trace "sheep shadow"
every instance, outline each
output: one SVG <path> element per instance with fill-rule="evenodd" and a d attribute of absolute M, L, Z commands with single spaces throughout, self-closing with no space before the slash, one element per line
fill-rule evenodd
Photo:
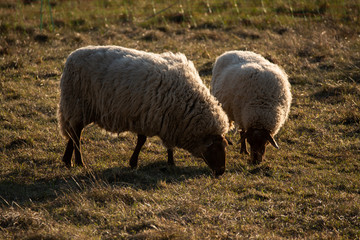
<path fill-rule="evenodd" d="M 189 166 L 183 167 L 169 166 L 163 162 L 155 162 L 143 166 L 135 170 L 131 170 L 130 168 L 120 168 L 118 167 L 107 169 L 93 176 L 94 179 L 98 179 L 112 185 L 127 185 L 132 187 L 135 189 L 148 190 L 157 188 L 160 182 L 172 183 L 175 182 L 181 182 L 186 180 L 195 178 L 201 175 L 205 175 L 212 176 L 211 172 L 206 166 L 202 167 Z"/>
<path fill-rule="evenodd" d="M 181 182 L 201 176 L 199 175 L 212 176 L 211 172 L 206 166 L 202 167 L 195 166 L 177 167 L 175 166 L 171 167 L 162 161 L 158 161 L 142 166 L 135 170 L 133 170 L 128 167 L 115 167 L 97 171 L 87 169 L 75 175 L 64 177 L 59 176 L 49 180 L 40 180 L 30 183 L 20 183 L 3 175 L 3 179 L 10 179 L 0 181 L 0 208 L 19 204 L 24 205 L 34 202 L 44 202 L 53 200 L 58 197 L 71 192 L 82 192 L 88 189 L 95 188 L 101 186 L 124 187 L 124 186 L 132 188 L 136 190 L 150 190 L 159 188 L 159 185 L 164 182 L 169 183 Z"/>

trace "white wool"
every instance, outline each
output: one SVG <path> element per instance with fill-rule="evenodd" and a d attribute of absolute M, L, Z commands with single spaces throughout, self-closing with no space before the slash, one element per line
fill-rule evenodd
<path fill-rule="evenodd" d="M 211 83 L 211 89 L 212 93 L 221 103 L 225 111 L 228 115 L 230 121 L 234 121 L 239 128 L 245 130 L 252 128 L 264 129 L 269 130 L 272 136 L 276 134 L 284 123 L 288 116 L 292 99 L 288 78 L 285 72 L 277 65 L 270 62 L 258 54 L 248 51 L 230 51 L 223 54 L 217 58 L 213 70 L 213 75 Z"/>
<path fill-rule="evenodd" d="M 60 84 L 61 92 L 58 115 L 60 128 L 63 135 L 68 138 L 69 129 L 80 123 L 85 126 L 91 123 L 95 123 L 109 132 L 118 133 L 125 131 L 129 131 L 147 136 L 159 136 L 163 141 L 166 147 L 171 148 L 177 146 L 185 149 L 197 155 L 204 138 L 210 135 L 224 135 L 228 130 L 228 118 L 218 102 L 211 94 L 201 80 L 192 62 L 186 59 L 185 55 L 179 53 L 175 54 L 170 52 L 161 54 L 150 53 L 116 46 L 88 46 L 72 52 L 67 59 Z"/>

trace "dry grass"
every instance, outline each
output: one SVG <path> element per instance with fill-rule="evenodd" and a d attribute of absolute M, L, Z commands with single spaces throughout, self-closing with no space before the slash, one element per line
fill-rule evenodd
<path fill-rule="evenodd" d="M 40 32 L 40 1 L 3 1 L 0 6 L 0 239 L 7 239 L 285 239 L 293 238 L 318 239 L 360 239 L 360 15 L 360 4 L 356 1 L 216 1 L 180 1 L 165 11 L 159 12 L 172 4 L 167 1 L 147 1 L 134 3 L 130 1 L 51 1 L 55 28 L 53 32 L 47 5 L 44 6 L 44 29 Z M 279 150 L 269 148 L 264 163 L 256 167 L 247 165 L 248 156 L 240 155 L 238 144 L 228 148 L 227 172 L 219 179 L 213 179 L 205 164 L 181 149 L 175 152 L 176 168 L 166 167 L 166 151 L 157 137 L 148 141 L 140 155 L 139 169 L 135 171 L 128 168 L 128 162 L 135 144 L 135 136 L 130 133 L 113 136 L 92 125 L 85 129 L 83 143 L 83 154 L 89 168 L 65 169 L 60 159 L 66 145 L 57 127 L 56 110 L 59 97 L 59 80 L 66 57 L 73 49 L 90 44 L 97 45 L 112 44 L 156 52 L 171 51 L 185 53 L 195 64 L 207 86 L 211 78 L 212 65 L 216 57 L 225 51 L 235 49 L 256 51 L 283 67 L 289 75 L 294 99 L 289 119 L 276 138 L 280 146 Z M 229 137 L 236 143 L 239 136 L 230 132 Z"/>

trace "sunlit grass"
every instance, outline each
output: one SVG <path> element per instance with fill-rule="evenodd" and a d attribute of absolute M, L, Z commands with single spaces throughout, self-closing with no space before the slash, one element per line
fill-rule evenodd
<path fill-rule="evenodd" d="M 251 238 L 270 239 L 356 239 L 360 237 L 360 174 L 359 150 L 360 146 L 360 74 L 359 1 L 266 1 L 191 1 L 185 0 L 174 3 L 167 1 L 51 1 L 55 28 L 53 32 L 47 5 L 43 10 L 43 28 L 40 32 L 40 1 L 24 1 L 0 1 L 0 238 L 9 239 L 141 239 L 247 239 Z M 61 160 L 65 145 L 57 125 L 56 112 L 59 99 L 59 81 L 66 57 L 75 49 L 89 44 L 96 45 L 114 44 L 154 52 L 170 51 L 183 53 L 193 61 L 206 85 L 210 85 L 212 65 L 216 57 L 226 51 L 235 49 L 255 51 L 284 68 L 292 85 L 293 102 L 289 119 L 276 137 L 280 150 L 268 148 L 265 162 L 258 166 L 247 165 L 249 157 L 239 154 L 239 135 L 232 132 L 228 135 L 236 145 L 229 147 L 227 153 L 227 170 L 220 179 L 214 179 L 205 163 L 183 150 L 176 149 L 175 156 L 176 168 L 166 166 L 166 150 L 157 137 L 149 139 L 140 154 L 138 170 L 131 170 L 127 165 L 136 142 L 136 136 L 131 133 L 112 135 L 93 125 L 86 128 L 83 137 L 83 157 L 89 168 L 65 168 Z"/>

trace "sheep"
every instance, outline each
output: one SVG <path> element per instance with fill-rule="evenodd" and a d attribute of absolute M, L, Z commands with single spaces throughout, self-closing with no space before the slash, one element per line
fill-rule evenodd
<path fill-rule="evenodd" d="M 240 153 L 248 154 L 245 139 L 250 145 L 250 163 L 255 165 L 261 163 L 265 155 L 266 145 L 270 144 L 276 148 L 279 148 L 274 138 L 288 117 L 292 98 L 290 90 L 291 87 L 286 73 L 277 65 L 270 62 L 260 55 L 250 51 L 228 51 L 217 58 L 213 67 L 211 85 L 211 93 L 218 99 L 231 122 L 231 128 L 234 122 L 236 127 L 240 129 Z"/>
<path fill-rule="evenodd" d="M 71 167 L 71 160 L 73 152 L 75 152 L 75 165 L 84 166 L 82 159 L 80 141 L 82 130 L 88 125 L 93 123 L 111 133 L 117 133 L 129 131 L 137 134 L 138 140 L 134 151 L 130 159 L 130 168 L 136 168 L 138 163 L 138 155 L 147 138 L 153 136 L 159 136 L 168 152 L 168 163 L 174 166 L 173 153 L 173 148 L 178 147 L 186 150 L 196 157 L 202 158 L 217 177 L 225 172 L 225 149 L 228 144 L 224 136 L 229 128 L 229 121 L 219 102 L 211 95 L 209 90 L 203 83 L 192 62 L 188 60 L 183 54 L 167 52 L 160 54 L 151 53 L 117 46 L 88 46 L 76 50 L 70 54 L 66 61 L 60 83 L 61 94 L 58 110 L 58 120 L 61 133 L 68 141 L 62 160 L 66 166 Z"/>

